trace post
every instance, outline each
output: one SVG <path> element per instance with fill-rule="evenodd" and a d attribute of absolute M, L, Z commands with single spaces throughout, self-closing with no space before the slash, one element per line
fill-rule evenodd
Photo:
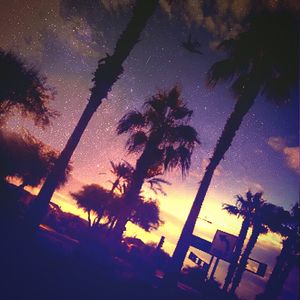
<path fill-rule="evenodd" d="M 209 262 L 208 267 L 207 273 L 208 273 L 211 267 L 214 257 L 215 256 L 211 255 L 211 258 Z"/>
<path fill-rule="evenodd" d="M 216 271 L 220 258 L 217 258 L 214 265 L 212 272 L 211 272 L 209 280 L 212 280 Z"/>
<path fill-rule="evenodd" d="M 163 245 L 165 240 L 165 236 L 161 236 L 161 238 L 157 246 L 157 249 L 161 249 Z"/>

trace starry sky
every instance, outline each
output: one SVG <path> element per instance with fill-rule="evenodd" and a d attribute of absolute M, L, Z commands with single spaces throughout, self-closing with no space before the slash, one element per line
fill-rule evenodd
<path fill-rule="evenodd" d="M 140 109 L 145 99 L 156 93 L 158 89 L 169 89 L 176 83 L 181 87 L 182 97 L 194 112 L 191 123 L 198 131 L 202 145 L 196 147 L 192 159 L 192 166 L 188 177 L 184 181 L 177 170 L 164 176 L 173 184 L 165 188 L 167 197 L 159 196 L 162 217 L 166 224 L 152 235 L 146 234 L 135 228 L 131 232 L 143 235 L 146 240 L 158 241 L 160 235 L 166 235 L 166 248 L 170 253 L 173 249 L 198 187 L 206 165 L 234 104 L 234 100 L 227 84 L 222 84 L 211 90 L 206 87 L 205 75 L 212 63 L 222 58 L 222 54 L 215 50 L 215 45 L 220 39 L 233 35 L 239 28 L 239 21 L 249 8 L 249 1 L 244 0 L 226 7 L 227 1 L 218 1 L 218 19 L 205 14 L 197 5 L 198 1 L 187 1 L 186 6 L 172 13 L 163 0 L 160 8 L 149 22 L 139 42 L 124 64 L 124 73 L 93 117 L 72 158 L 74 169 L 69 183 L 56 194 L 56 200 L 72 212 L 72 202 L 68 192 L 79 190 L 83 184 L 96 183 L 109 187 L 110 171 L 110 160 L 117 162 L 124 159 L 134 164 L 136 156 L 127 154 L 124 147 L 127 136 L 117 136 L 115 130 L 118 120 L 129 110 Z M 130 15 L 131 1 L 65 0 L 8 0 L 3 0 L 1 5 L 0 20 L 0 47 L 15 52 L 47 76 L 49 84 L 57 90 L 56 100 L 51 104 L 60 114 L 45 131 L 16 115 L 7 124 L 14 130 L 19 130 L 23 127 L 27 128 L 38 138 L 59 150 L 63 148 L 87 102 L 91 81 L 99 59 L 107 53 L 111 53 L 120 33 L 125 27 Z M 249 187 L 253 192 L 263 191 L 266 200 L 289 210 L 298 199 L 299 153 L 298 126 L 298 104 L 296 93 L 292 102 L 284 106 L 277 107 L 259 97 L 244 121 L 231 147 L 216 172 L 201 213 L 201 218 L 210 220 L 212 225 L 200 219 L 195 232 L 205 238 L 211 240 L 216 229 L 220 228 L 234 234 L 238 234 L 240 221 L 226 215 L 221 209 L 222 202 L 233 203 L 233 195 L 245 193 Z M 268 252 L 273 251 L 268 263 L 273 264 L 278 251 L 280 239 L 272 234 L 262 238 L 256 250 L 256 257 L 266 261 Z M 179 45 L 191 33 L 201 44 L 202 56 L 188 52 Z M 259 279 L 247 274 L 254 286 L 260 286 Z M 252 285 L 241 292 L 250 298 Z M 232 17 L 229 23 L 225 19 L 229 13 Z M 146 195 L 153 196 L 147 189 Z M 222 267 L 218 276 L 222 277 Z"/>

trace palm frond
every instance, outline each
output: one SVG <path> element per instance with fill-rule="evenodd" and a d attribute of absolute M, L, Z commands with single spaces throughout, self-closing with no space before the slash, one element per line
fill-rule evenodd
<path fill-rule="evenodd" d="M 208 71 L 206 76 L 206 80 L 208 87 L 214 88 L 216 84 L 220 82 L 225 81 L 232 79 L 235 75 L 236 69 L 236 67 L 234 63 L 231 59 L 224 59 L 224 60 L 214 63 Z"/>
<path fill-rule="evenodd" d="M 191 163 L 191 153 L 190 149 L 189 149 L 184 146 L 179 146 L 181 147 L 178 147 L 177 151 L 179 159 L 179 164 L 181 168 L 182 175 L 183 177 L 187 175 L 188 170 L 190 169 Z"/>
<path fill-rule="evenodd" d="M 170 128 L 170 141 L 173 143 L 179 143 L 183 145 L 185 145 L 189 147 L 193 147 L 196 143 L 200 144 L 200 142 L 198 138 L 198 134 L 196 130 L 192 127 L 188 125 L 181 125 L 174 127 Z"/>
<path fill-rule="evenodd" d="M 150 184 L 150 188 L 156 195 L 159 192 L 165 196 L 167 195 L 165 191 L 163 189 L 162 184 L 171 185 L 171 183 L 161 178 L 155 177 L 147 180 L 147 184 L 148 183 Z"/>
<path fill-rule="evenodd" d="M 167 109 L 167 104 L 165 100 L 165 94 L 161 93 L 159 93 L 159 94 L 152 97 L 147 101 L 145 102 L 144 107 L 148 108 L 148 109 L 150 108 L 155 111 L 154 112 L 160 116 L 164 115 L 166 113 Z"/>
<path fill-rule="evenodd" d="M 246 194 L 246 199 L 242 198 L 244 197 L 240 195 L 237 195 L 235 196 L 236 200 L 236 206 L 240 209 L 242 209 L 248 207 L 250 205 L 251 205 L 252 196 L 249 198 Z"/>
<path fill-rule="evenodd" d="M 177 166 L 178 162 L 178 155 L 176 151 L 173 147 L 174 146 L 168 146 L 166 149 L 165 154 L 164 167 L 166 170 L 175 168 Z"/>
<path fill-rule="evenodd" d="M 170 185 L 172 184 L 168 181 L 162 178 L 156 177 L 155 178 L 151 178 L 151 181 L 156 184 L 163 184 Z"/>
<path fill-rule="evenodd" d="M 222 205 L 222 209 L 229 213 L 229 214 L 237 216 L 239 215 L 240 211 L 238 207 L 227 203 L 223 203 Z"/>
<path fill-rule="evenodd" d="M 171 111 L 170 115 L 176 120 L 181 120 L 187 118 L 189 119 L 192 116 L 193 112 L 193 111 L 189 109 L 185 106 L 181 106 Z"/>
<path fill-rule="evenodd" d="M 126 147 L 130 153 L 134 152 L 138 152 L 142 150 L 148 139 L 146 134 L 142 131 L 138 131 L 138 132 L 133 133 L 129 138 L 126 143 Z"/>
<path fill-rule="evenodd" d="M 255 97 L 260 93 L 264 95 L 266 99 L 277 104 L 288 102 L 292 96 L 292 88 L 299 88 L 299 74 L 298 70 L 299 62 L 299 32 L 298 27 L 299 17 L 294 14 L 290 11 L 284 9 L 276 11 L 263 11 L 260 13 L 252 16 L 249 20 L 249 24 L 248 28 L 234 39 L 226 40 L 220 43 L 218 49 L 227 53 L 227 58 L 215 63 L 208 72 L 207 77 L 208 86 L 214 87 L 220 81 L 232 81 L 233 83 L 231 87 L 236 94 L 240 94 L 243 90 L 247 82 L 257 85 L 257 94 Z"/>
<path fill-rule="evenodd" d="M 186 176 L 187 172 L 190 167 L 191 163 L 191 151 L 185 147 L 184 146 L 180 146 L 174 150 L 173 146 L 169 146 L 166 150 L 165 159 L 164 164 L 165 170 L 170 171 L 176 168 L 176 167 L 180 167 L 183 176 Z"/>
<path fill-rule="evenodd" d="M 146 176 L 146 178 L 153 178 L 151 177 L 162 175 L 164 170 L 163 171 L 162 161 L 162 157 L 159 158 L 161 159 L 158 159 L 156 164 L 152 165 L 148 170 Z"/>
<path fill-rule="evenodd" d="M 125 132 L 131 131 L 142 128 L 144 125 L 145 127 L 145 119 L 143 114 L 137 111 L 130 111 L 130 112 L 124 115 L 118 123 L 117 128 L 117 134 L 118 134 L 127 133 Z"/>
<path fill-rule="evenodd" d="M 182 104 L 182 101 L 180 99 L 180 93 L 181 93 L 180 89 L 178 85 L 175 85 L 169 92 L 167 95 L 166 100 L 167 105 L 172 109 L 174 109 L 178 107 Z"/>
<path fill-rule="evenodd" d="M 111 161 L 110 160 L 111 167 L 112 165 L 112 169 L 111 171 L 115 176 L 123 178 L 127 178 L 131 177 L 131 173 L 132 174 L 134 169 L 132 165 L 126 161 L 122 160 L 124 161 L 117 164 Z"/>
<path fill-rule="evenodd" d="M 111 172 L 114 174 L 118 173 L 117 172 L 117 165 L 112 161 L 110 161 L 111 166 L 112 168 Z"/>
<path fill-rule="evenodd" d="M 277 77 L 272 77 L 268 80 L 266 82 L 263 88 L 262 92 L 263 96 L 264 94 L 268 100 L 276 104 L 279 104 L 286 103 L 290 100 L 291 96 L 290 85 L 290 79 L 285 76 L 279 76 Z"/>

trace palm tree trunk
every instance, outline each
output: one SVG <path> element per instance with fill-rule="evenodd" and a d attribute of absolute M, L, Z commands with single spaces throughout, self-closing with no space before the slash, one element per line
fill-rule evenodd
<path fill-rule="evenodd" d="M 236 245 L 228 270 L 225 280 L 223 288 L 224 291 L 227 291 L 228 287 L 232 280 L 232 278 L 237 267 L 237 265 L 244 243 L 250 224 L 249 219 L 245 218 L 242 224 L 241 228 Z"/>
<path fill-rule="evenodd" d="M 121 240 L 123 233 L 126 228 L 126 224 L 130 218 L 131 213 L 135 206 L 138 200 L 138 197 L 146 177 L 147 172 L 149 167 L 149 162 L 153 155 L 153 151 L 156 147 L 156 145 L 149 144 L 146 145 L 144 150 L 137 162 L 135 170 L 133 174 L 132 180 L 130 185 L 125 193 L 123 201 L 124 201 L 125 205 L 124 209 L 123 209 L 118 217 L 117 222 L 114 228 L 114 235 L 116 240 Z"/>
<path fill-rule="evenodd" d="M 125 195 L 123 200 L 125 204 L 124 208 L 120 213 L 117 219 L 116 223 L 114 227 L 114 236 L 116 240 L 121 240 L 123 233 L 126 229 L 126 225 L 128 221 L 132 211 L 134 208 L 138 200 L 138 196 L 144 182 L 145 178 L 145 174 L 144 172 L 140 172 L 140 170 L 137 170 L 137 171 L 133 178 L 131 185 L 128 189 Z"/>
<path fill-rule="evenodd" d="M 283 247 L 277 259 L 276 264 L 273 269 L 272 273 L 266 285 L 265 289 L 263 293 L 256 298 L 259 299 L 268 299 L 273 300 L 277 299 L 279 295 L 282 290 L 284 283 L 289 272 L 286 272 L 287 266 L 287 260 L 288 262 L 290 255 L 291 257 L 291 246 L 292 246 L 288 238 L 287 240 L 283 242 Z M 285 273 L 287 273 L 286 277 Z"/>
<path fill-rule="evenodd" d="M 273 296 L 273 298 L 270 298 L 271 299 L 278 299 L 278 298 L 291 271 L 294 266 L 298 266 L 299 260 L 298 262 L 298 257 L 296 257 L 293 253 L 289 253 L 287 257 L 285 265 L 283 269 L 283 270 L 278 278 L 277 283 L 271 295 L 271 297 Z"/>
<path fill-rule="evenodd" d="M 35 229 L 40 222 L 47 211 L 48 205 L 55 190 L 71 158 L 73 153 L 79 142 L 82 135 L 93 115 L 116 81 L 123 72 L 122 64 L 128 56 L 135 45 L 139 40 L 139 38 L 149 19 L 154 13 L 159 0 L 150 0 L 146 1 L 138 0 L 133 10 L 132 18 L 118 40 L 113 55 L 99 61 L 98 67 L 95 73 L 94 80 L 94 86 L 91 90 L 91 94 L 90 99 L 78 123 L 70 137 L 66 145 L 53 169 L 48 176 L 36 199 L 35 203 L 31 208 L 28 217 L 29 226 Z"/>
<path fill-rule="evenodd" d="M 254 226 L 252 230 L 252 233 L 238 265 L 232 284 L 230 291 L 233 294 L 240 283 L 242 278 L 242 276 L 246 268 L 248 259 L 257 241 L 260 234 L 260 225 L 258 226 Z"/>
<path fill-rule="evenodd" d="M 191 241 L 192 234 L 204 200 L 215 170 L 229 148 L 244 118 L 254 103 L 255 98 L 259 90 L 259 85 L 257 81 L 255 84 L 249 84 L 245 87 L 244 92 L 236 102 L 234 109 L 226 123 L 221 136 L 217 143 L 212 157 L 208 166 L 207 167 L 199 188 L 187 219 L 182 230 L 180 237 L 170 262 L 168 270 L 165 276 L 165 284 L 169 286 L 175 286 L 176 284 L 178 275 L 180 271 Z"/>

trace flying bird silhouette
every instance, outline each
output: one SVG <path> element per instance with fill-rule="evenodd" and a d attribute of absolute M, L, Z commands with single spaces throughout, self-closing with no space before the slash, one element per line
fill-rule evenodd
<path fill-rule="evenodd" d="M 199 48 L 201 47 L 201 45 L 196 39 L 192 39 L 192 36 L 190 32 L 187 41 L 183 42 L 181 42 L 181 45 L 182 47 L 190 52 L 195 53 L 202 55 L 203 55 L 203 51 L 202 53 Z"/>

